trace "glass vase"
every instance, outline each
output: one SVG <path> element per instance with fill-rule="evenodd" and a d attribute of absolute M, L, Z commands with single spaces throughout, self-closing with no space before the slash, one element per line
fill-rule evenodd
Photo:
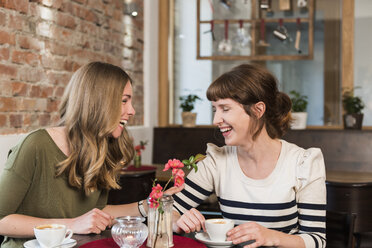
<path fill-rule="evenodd" d="M 141 155 L 137 155 L 137 153 L 134 157 L 134 161 L 133 159 L 134 163 L 134 167 L 137 168 L 141 167 Z"/>
<path fill-rule="evenodd" d="M 160 200 L 160 206 L 157 208 L 149 208 L 148 219 L 148 223 L 149 233 L 147 241 L 147 247 L 156 248 L 166 248 L 174 246 L 173 242 L 172 219 L 173 198 L 169 195 L 164 195 Z M 150 206 L 149 199 L 148 200 L 149 207 Z"/>
<path fill-rule="evenodd" d="M 135 248 L 139 247 L 143 244 L 146 239 L 148 235 L 148 229 L 146 225 L 142 222 L 146 219 L 142 217 L 132 216 L 125 216 L 123 217 L 119 217 L 115 219 L 118 222 L 111 229 L 112 236 L 114 240 L 119 246 L 121 248 Z"/>

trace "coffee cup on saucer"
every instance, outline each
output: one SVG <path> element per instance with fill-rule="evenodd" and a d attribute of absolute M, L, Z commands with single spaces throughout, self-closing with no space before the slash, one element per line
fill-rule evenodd
<path fill-rule="evenodd" d="M 46 225 L 41 225 L 34 228 L 34 233 L 37 240 L 39 244 L 42 248 L 48 248 L 60 245 L 66 240 L 70 239 L 72 237 L 73 233 L 74 232 L 70 229 L 66 229 L 68 228 L 64 225 L 58 224 L 44 224 Z"/>
<path fill-rule="evenodd" d="M 234 223 L 232 220 L 220 218 L 216 218 L 214 219 L 209 219 L 205 221 L 205 227 L 210 239 L 210 240 L 219 242 L 226 241 L 226 233 L 234 227 Z"/>

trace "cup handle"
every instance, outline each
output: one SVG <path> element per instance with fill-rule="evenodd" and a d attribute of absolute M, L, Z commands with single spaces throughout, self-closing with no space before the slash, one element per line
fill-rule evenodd
<path fill-rule="evenodd" d="M 66 232 L 65 236 L 66 236 L 64 240 L 67 240 L 71 238 L 73 234 L 73 231 L 71 229 L 67 229 Z"/>

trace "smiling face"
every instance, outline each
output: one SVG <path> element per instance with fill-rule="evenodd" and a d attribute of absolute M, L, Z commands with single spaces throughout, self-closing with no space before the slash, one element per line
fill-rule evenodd
<path fill-rule="evenodd" d="M 251 126 L 252 118 L 246 112 L 241 104 L 229 98 L 225 99 L 220 99 L 216 101 L 212 101 L 213 110 L 215 113 L 213 121 L 213 124 L 217 126 L 220 130 L 225 139 L 226 145 L 230 145 L 237 146 L 242 145 L 248 141 L 246 140 L 252 140 L 251 130 Z"/>
<path fill-rule="evenodd" d="M 120 137 L 121 134 L 130 117 L 132 117 L 135 113 L 135 111 L 132 105 L 132 86 L 130 82 L 127 82 L 127 83 L 123 91 L 121 105 L 121 111 L 120 120 L 116 129 L 112 132 L 112 137 L 116 138 Z"/>

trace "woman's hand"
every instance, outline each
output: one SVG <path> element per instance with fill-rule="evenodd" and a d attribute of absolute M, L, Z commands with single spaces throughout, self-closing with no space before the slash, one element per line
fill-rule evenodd
<path fill-rule="evenodd" d="M 202 229 L 205 231 L 205 219 L 203 215 L 197 210 L 193 208 L 183 214 L 176 222 L 178 228 L 187 233 L 198 231 Z"/>
<path fill-rule="evenodd" d="M 248 245 L 244 246 L 244 248 L 254 248 L 262 246 L 279 246 L 279 241 L 277 235 L 278 232 L 273 230 L 268 229 L 260 225 L 255 222 L 247 222 L 236 227 L 231 230 L 227 233 L 227 240 L 231 241 L 235 244 L 237 244 L 251 240 L 255 240 L 256 241 Z"/>
<path fill-rule="evenodd" d="M 171 195 L 175 194 L 179 192 L 184 189 L 184 185 L 178 187 L 174 186 L 168 189 L 164 192 L 164 194 Z"/>
<path fill-rule="evenodd" d="M 105 230 L 107 226 L 111 226 L 112 221 L 113 217 L 106 213 L 101 210 L 95 208 L 90 211 L 72 220 L 72 224 L 70 224 L 70 228 L 72 229 L 74 233 L 79 234 L 86 234 L 93 233 L 98 234 Z"/>

